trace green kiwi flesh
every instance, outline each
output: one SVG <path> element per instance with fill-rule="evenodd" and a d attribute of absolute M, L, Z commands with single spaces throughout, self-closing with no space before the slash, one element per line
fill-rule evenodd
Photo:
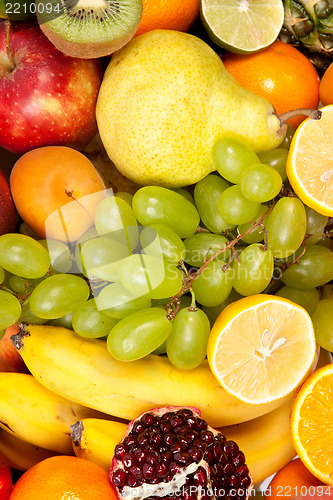
<path fill-rule="evenodd" d="M 142 0 L 36 0 L 37 15 L 40 26 L 44 33 L 56 47 L 64 53 L 73 57 L 84 58 L 97 58 L 111 54 L 127 43 L 134 35 L 140 23 L 142 15 Z"/>

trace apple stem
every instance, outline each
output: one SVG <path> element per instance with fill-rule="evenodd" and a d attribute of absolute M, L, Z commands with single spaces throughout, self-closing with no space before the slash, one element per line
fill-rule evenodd
<path fill-rule="evenodd" d="M 9 20 L 5 20 L 6 43 L 6 50 L 8 59 L 10 64 L 11 70 L 12 72 L 15 68 L 15 64 L 13 54 L 11 50 L 10 39 L 10 30 L 11 24 Z"/>
<path fill-rule="evenodd" d="M 307 116 L 311 118 L 312 119 L 317 120 L 321 118 L 322 114 L 322 113 L 319 109 L 300 108 L 283 113 L 278 116 L 278 117 L 281 123 L 282 124 L 286 123 L 289 119 L 299 116 Z"/>

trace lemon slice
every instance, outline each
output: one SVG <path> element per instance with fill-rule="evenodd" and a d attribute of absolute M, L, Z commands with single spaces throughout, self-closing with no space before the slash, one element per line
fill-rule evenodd
<path fill-rule="evenodd" d="M 300 385 L 313 367 L 316 356 L 316 345 L 313 324 L 307 311 L 300 306 L 284 298 L 266 294 L 260 294 L 243 298 L 227 306 L 220 314 L 214 324 L 208 341 L 207 356 L 212 372 L 225 390 L 243 401 L 248 403 L 259 404 L 277 400 L 290 393 Z"/>
<path fill-rule="evenodd" d="M 315 120 L 308 118 L 298 127 L 293 137 L 288 154 L 286 170 L 289 181 L 297 196 L 307 205 L 321 214 L 331 217 L 333 216 L 333 105 L 330 105 L 320 108 L 322 115 L 319 120 Z"/>
<path fill-rule="evenodd" d="M 282 0 L 201 0 L 201 18 L 204 26 L 208 34 L 213 41 L 220 46 L 232 52 L 241 53 L 251 53 L 267 47 L 276 40 L 282 27 L 284 19 L 284 9 Z"/>
<path fill-rule="evenodd" d="M 312 474 L 326 484 L 333 485 L 333 363 L 318 369 L 304 382 L 297 395 L 294 402 L 291 414 L 291 430 L 293 442 L 296 450 L 302 461 Z"/>

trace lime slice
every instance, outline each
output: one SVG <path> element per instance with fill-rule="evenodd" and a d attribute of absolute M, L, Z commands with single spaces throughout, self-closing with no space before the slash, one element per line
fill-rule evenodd
<path fill-rule="evenodd" d="M 201 18 L 207 32 L 214 43 L 232 52 L 241 53 L 250 53 L 255 52 L 268 46 L 276 40 L 282 27 L 284 19 L 284 9 L 282 0 L 201 0 Z"/>

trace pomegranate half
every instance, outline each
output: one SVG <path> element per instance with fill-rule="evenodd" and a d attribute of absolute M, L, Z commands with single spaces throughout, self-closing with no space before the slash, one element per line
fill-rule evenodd
<path fill-rule="evenodd" d="M 142 499 L 156 499 L 160 497 L 169 497 L 182 500 L 217 499 L 244 500 L 248 498 L 253 487 L 253 482 L 243 453 L 235 442 L 226 440 L 222 433 L 212 428 L 200 417 L 200 412 L 197 408 L 173 406 L 157 408 L 143 414 L 129 424 L 123 439 L 116 447 L 110 471 L 110 478 L 117 491 L 118 498 L 122 500 Z"/>

